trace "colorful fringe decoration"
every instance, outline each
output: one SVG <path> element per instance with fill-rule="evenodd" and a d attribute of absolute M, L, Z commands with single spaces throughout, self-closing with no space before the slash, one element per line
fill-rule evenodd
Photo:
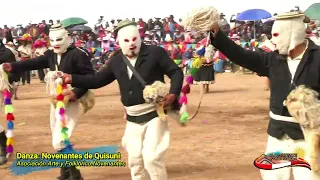
<path fill-rule="evenodd" d="M 67 148 L 68 147 L 72 147 L 71 143 L 70 143 L 68 134 L 67 133 L 68 129 L 66 126 L 65 116 L 66 106 L 65 102 L 65 98 L 62 94 L 63 90 L 66 89 L 67 89 L 67 84 L 62 83 L 62 81 L 60 78 L 58 81 L 58 79 L 54 82 L 58 82 L 57 85 L 56 91 L 57 95 L 56 98 L 57 102 L 56 105 L 57 111 L 55 111 L 59 113 L 59 115 L 61 123 L 61 137 L 63 141 Z"/>
<path fill-rule="evenodd" d="M 187 109 L 188 100 L 187 95 L 188 94 L 190 93 L 190 85 L 193 84 L 193 76 L 191 75 L 186 78 L 186 85 L 184 85 L 181 91 L 182 94 L 179 100 L 179 104 L 181 104 L 180 112 L 180 122 L 181 124 L 185 124 L 188 123 L 189 117 L 190 117 L 188 112 Z"/>
<path fill-rule="evenodd" d="M 6 141 L 7 148 L 6 146 L 6 151 L 8 155 L 13 153 L 14 148 L 13 147 L 13 142 L 14 132 L 13 134 L 14 125 L 13 120 L 14 122 L 14 114 L 13 116 L 14 109 L 12 105 L 11 96 L 11 94 L 9 90 L 5 90 L 1 93 L 3 94 L 4 102 L 5 113 L 7 122 L 7 129 L 8 129 L 6 134 L 7 138 L 7 143 Z"/>
<path fill-rule="evenodd" d="M 191 90 L 190 85 L 194 84 L 193 83 L 193 78 L 199 69 L 201 66 L 202 68 L 202 61 L 201 57 L 195 57 L 197 58 L 193 58 L 193 63 L 192 61 L 191 66 L 190 73 L 191 75 L 186 78 L 186 83 L 183 87 L 181 91 L 182 96 L 181 94 L 179 101 L 180 106 L 181 104 L 180 113 L 180 122 L 182 125 L 186 125 L 189 121 L 190 119 L 194 118 L 197 113 L 198 109 L 199 109 L 202 97 L 201 95 L 199 102 L 198 107 L 198 108 L 195 114 L 191 117 L 190 116 L 187 110 L 188 99 L 187 94 L 189 94 Z"/>
<path fill-rule="evenodd" d="M 13 124 L 14 119 L 15 119 L 13 115 L 14 109 L 12 105 L 11 96 L 10 90 L 12 86 L 11 85 L 9 82 L 9 80 L 8 75 L 4 69 L 3 64 L 1 64 L 0 67 L 0 90 L 2 94 L 3 98 L 2 100 L 4 105 L 4 112 L 6 116 L 7 124 L 7 130 L 8 128 L 6 135 L 7 139 L 6 146 L 7 157 L 8 157 L 13 153 L 14 147 L 13 149 L 14 135 L 13 131 L 14 127 L 14 122 Z"/>
<path fill-rule="evenodd" d="M 202 61 L 201 57 L 195 57 L 197 58 L 193 58 L 193 60 L 191 64 L 190 74 L 193 76 L 195 76 L 195 75 L 198 70 L 202 65 Z"/>

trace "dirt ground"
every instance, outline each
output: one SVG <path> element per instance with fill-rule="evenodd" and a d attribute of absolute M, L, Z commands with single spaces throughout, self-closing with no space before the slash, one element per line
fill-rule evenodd
<path fill-rule="evenodd" d="M 181 127 L 172 119 L 170 123 L 171 131 L 171 142 L 169 150 L 166 156 L 166 165 L 170 180 L 177 180 L 260 180 L 259 170 L 254 167 L 253 161 L 264 152 L 267 138 L 266 130 L 268 122 L 268 102 L 269 92 L 264 90 L 264 82 L 262 78 L 252 75 L 236 75 L 232 73 L 217 74 L 217 83 L 211 86 L 210 93 L 205 95 L 202 101 L 202 106 L 198 115 L 187 127 Z M 20 100 L 14 101 L 15 113 L 15 139 L 15 151 L 40 153 L 44 151 L 54 152 L 51 146 L 51 136 L 49 126 L 49 100 L 45 91 L 45 85 L 40 83 L 37 79 L 32 79 L 32 85 L 20 86 L 19 93 Z M 81 117 L 71 140 L 76 149 L 84 149 L 104 145 L 120 144 L 125 125 L 123 118 L 123 108 L 120 101 L 118 85 L 115 81 L 113 84 L 95 91 L 96 97 L 96 105 L 93 110 Z M 129 168 L 104 167 L 102 168 L 81 168 L 85 180 L 130 180 Z M 58 176 L 60 169 L 31 173 L 24 176 L 12 176 L 7 168 L 0 168 L 0 180 L 51 180 Z M 191 114 L 198 102 L 199 92 L 199 86 L 193 86 L 189 101 Z M 5 125 L 4 115 L 0 115 L 0 124 Z M 126 153 L 123 151 L 124 159 L 126 162 Z"/>

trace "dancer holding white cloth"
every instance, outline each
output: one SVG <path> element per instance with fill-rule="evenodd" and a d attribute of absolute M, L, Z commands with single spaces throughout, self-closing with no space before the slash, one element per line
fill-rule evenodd
<path fill-rule="evenodd" d="M 121 50 L 111 57 L 107 67 L 94 75 L 72 75 L 64 74 L 63 77 L 66 83 L 70 83 L 74 87 L 93 89 L 99 88 L 109 84 L 115 80 L 119 83 L 122 104 L 125 106 L 127 123 L 122 143 L 128 154 L 128 164 L 131 171 L 131 176 L 133 180 L 141 180 L 145 179 L 158 180 L 167 180 L 168 178 L 164 162 L 164 156 L 169 146 L 170 134 L 168 127 L 168 122 L 159 118 L 154 104 L 147 104 L 143 95 L 144 86 L 152 84 L 156 81 L 164 82 L 164 75 L 167 75 L 171 80 L 171 87 L 168 95 L 164 97 L 165 106 L 169 106 L 175 102 L 177 102 L 177 98 L 180 94 L 183 82 L 183 73 L 180 69 L 161 47 L 142 44 L 137 24 L 128 20 L 121 21 L 115 30 Z M 143 80 L 147 84 L 142 84 Z M 137 72 L 141 78 L 138 77 Z"/>
<path fill-rule="evenodd" d="M 320 93 L 320 62 L 318 58 L 320 55 L 320 48 L 312 41 L 306 38 L 305 25 L 304 27 L 305 14 L 298 12 L 285 13 L 275 17 L 275 21 L 273 25 L 271 42 L 275 45 L 275 52 L 260 52 L 246 51 L 224 35 L 219 28 L 218 23 L 218 19 L 219 13 L 212 7 L 205 8 L 195 10 L 185 19 L 184 26 L 186 27 L 191 26 L 198 31 L 209 32 L 211 37 L 211 43 L 234 63 L 253 71 L 262 76 L 268 77 L 270 81 L 270 120 L 268 128 L 268 132 L 269 136 L 266 151 L 266 153 L 273 153 L 279 151 L 283 153 L 294 153 L 295 148 L 306 148 L 306 144 L 304 139 L 304 135 L 299 124 L 294 121 L 283 102 L 285 101 L 290 91 L 300 85 L 305 85 L 310 87 Z M 267 171 L 262 170 L 261 173 L 264 180 L 289 180 L 291 176 L 291 170 L 293 170 L 293 175 L 296 180 L 306 179 L 307 180 L 320 180 L 320 173 L 301 167 L 286 168 Z M 306 149 L 307 153 L 304 159 L 308 161 L 308 149 Z"/>

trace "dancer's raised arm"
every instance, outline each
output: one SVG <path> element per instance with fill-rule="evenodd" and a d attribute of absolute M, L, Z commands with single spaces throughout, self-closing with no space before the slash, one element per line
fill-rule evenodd
<path fill-rule="evenodd" d="M 219 50 L 234 63 L 246 68 L 257 73 L 261 75 L 268 76 L 268 68 L 270 63 L 271 63 L 272 59 L 276 59 L 275 58 L 276 53 L 270 52 L 271 53 L 264 52 L 260 52 L 248 51 L 238 45 L 226 36 L 219 28 L 215 28 L 211 36 L 211 44 L 217 48 Z"/>

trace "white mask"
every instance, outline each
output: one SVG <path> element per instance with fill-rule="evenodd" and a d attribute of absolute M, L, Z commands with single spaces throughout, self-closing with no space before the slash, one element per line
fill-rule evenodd
<path fill-rule="evenodd" d="M 68 33 L 61 25 L 57 24 L 51 27 L 49 34 L 50 41 L 50 45 L 52 46 L 54 52 L 58 54 L 61 54 L 66 52 L 68 47 L 70 46 L 70 40 L 68 36 Z"/>
<path fill-rule="evenodd" d="M 271 41 L 275 46 L 275 50 L 278 50 L 280 55 L 288 55 L 291 50 L 292 50 L 298 45 L 302 44 L 305 40 L 306 35 L 304 22 L 303 21 L 305 17 L 301 16 L 299 17 L 284 19 L 279 19 L 274 22 L 272 29 L 272 37 Z"/>
<path fill-rule="evenodd" d="M 124 55 L 131 57 L 137 56 L 139 54 L 142 42 L 141 40 L 139 31 L 137 26 L 131 25 L 130 25 L 120 29 L 118 32 L 118 39 L 119 45 Z"/>

